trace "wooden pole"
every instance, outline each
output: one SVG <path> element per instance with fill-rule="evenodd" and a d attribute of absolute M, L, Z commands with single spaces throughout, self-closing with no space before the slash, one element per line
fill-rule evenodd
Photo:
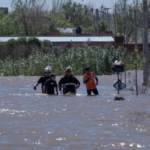
<path fill-rule="evenodd" d="M 96 35 L 96 29 L 95 24 L 96 18 L 95 20 L 95 15 L 93 15 L 94 21 L 94 35 Z"/>
<path fill-rule="evenodd" d="M 149 0 L 143 0 L 143 54 L 146 60 L 146 61 L 143 66 L 143 82 L 146 86 L 147 85 L 149 76 L 149 61 L 148 46 L 148 3 L 147 5 L 148 1 Z"/>
<path fill-rule="evenodd" d="M 128 0 L 124 0 L 124 5 L 125 19 L 125 41 L 126 45 L 128 42 L 128 24 L 127 18 L 126 14 L 127 16 L 126 9 L 126 1 Z"/>
<path fill-rule="evenodd" d="M 138 49 L 137 40 L 137 21 L 136 10 L 134 10 L 134 37 L 135 45 L 135 49 Z M 138 97 L 138 88 L 137 75 L 137 63 L 135 67 L 135 73 L 136 83 L 135 87 L 136 85 L 136 94 Z"/>
<path fill-rule="evenodd" d="M 99 13 L 98 9 L 96 9 L 96 23 L 97 35 L 98 35 L 99 30 L 98 29 L 98 25 Z"/>
<path fill-rule="evenodd" d="M 126 19 L 126 31 L 125 32 L 126 44 L 128 44 L 128 21 Z"/>
<path fill-rule="evenodd" d="M 109 9 L 112 9 L 110 8 L 105 8 L 106 10 L 107 23 L 107 30 L 110 30 L 110 26 L 109 13 Z"/>
<path fill-rule="evenodd" d="M 115 36 L 117 36 L 118 30 L 117 32 L 118 28 L 117 21 L 117 16 L 116 3 L 115 4 L 115 13 L 114 17 L 115 23 Z"/>

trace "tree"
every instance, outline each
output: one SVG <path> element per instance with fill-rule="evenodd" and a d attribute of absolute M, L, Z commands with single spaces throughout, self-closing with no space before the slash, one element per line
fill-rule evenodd
<path fill-rule="evenodd" d="M 128 21 L 128 37 L 131 37 L 133 35 L 134 31 L 134 23 L 133 25 L 134 17 L 133 12 L 135 8 L 135 7 L 136 6 L 134 2 L 133 4 L 129 6 L 130 5 L 125 4 L 125 0 L 119 0 L 117 4 L 116 2 L 117 19 L 118 29 L 118 33 L 121 35 L 125 36 L 126 26 L 126 21 Z M 140 26 L 140 15 L 138 13 L 137 19 L 137 23 L 138 21 Z M 113 13 L 114 15 L 115 13 L 115 9 Z"/>
<path fill-rule="evenodd" d="M 57 11 L 57 13 L 61 11 L 62 9 L 62 7 L 65 2 L 65 0 L 52 0 L 52 13 L 56 13 Z"/>
<path fill-rule="evenodd" d="M 0 36 L 12 36 L 21 35 L 23 34 L 22 29 L 22 28 L 16 19 L 14 18 L 10 15 L 6 15 L 2 12 L 0 10 Z"/>
<path fill-rule="evenodd" d="M 71 25 L 72 23 L 74 27 L 79 26 L 84 26 L 84 28 L 86 28 L 92 25 L 92 16 L 90 14 L 91 8 L 86 5 L 79 4 L 75 2 L 72 1 L 72 0 L 67 0 L 63 5 L 62 7 L 62 11 L 65 17 L 65 20 L 71 23 Z"/>
<path fill-rule="evenodd" d="M 46 6 L 46 1 L 44 0 L 13 0 L 12 2 L 12 6 L 13 10 L 12 14 L 18 21 L 23 27 L 24 33 L 27 36 L 40 35 L 44 32 L 47 32 L 49 30 L 50 16 L 49 11 L 48 13 L 48 8 Z"/>

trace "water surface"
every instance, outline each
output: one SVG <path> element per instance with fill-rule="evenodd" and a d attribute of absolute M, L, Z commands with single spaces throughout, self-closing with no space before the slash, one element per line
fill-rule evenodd
<path fill-rule="evenodd" d="M 139 148 L 145 150 L 150 149 L 150 108 L 149 110 L 150 102 L 150 95 L 140 95 L 138 98 L 129 91 L 122 91 L 121 95 L 125 97 L 127 101 L 119 102 L 112 101 L 117 93 L 112 86 L 116 77 L 115 75 L 111 76 L 99 76 L 100 84 L 98 88 L 100 95 L 96 97 L 87 97 L 83 83 L 78 91 L 78 96 L 49 96 L 41 94 L 40 85 L 36 92 L 32 88 L 35 83 L 38 79 L 38 77 L 0 77 L 0 149 L 3 150 L 56 150 L 96 150 L 100 149 L 105 150 L 118 150 L 122 149 L 127 150 L 133 150 Z M 83 77 L 78 77 L 81 82 Z"/>

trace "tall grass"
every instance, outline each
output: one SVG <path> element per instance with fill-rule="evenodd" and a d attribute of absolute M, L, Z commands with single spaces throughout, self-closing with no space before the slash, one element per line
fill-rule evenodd
<path fill-rule="evenodd" d="M 11 76 L 23 75 L 30 76 L 40 75 L 43 73 L 43 69 L 48 65 L 52 65 L 52 72 L 57 73 L 55 74 L 60 75 L 64 74 L 64 69 L 69 65 L 73 67 L 73 73 L 76 75 L 80 75 L 84 73 L 84 68 L 87 66 L 91 66 L 93 70 L 97 74 L 101 74 L 105 72 L 111 72 L 111 66 L 113 62 L 117 59 L 121 59 L 126 56 L 125 55 L 125 51 L 122 47 L 117 49 L 111 45 L 107 45 L 103 48 L 99 47 L 92 48 L 86 45 L 86 44 L 82 46 L 73 46 L 72 48 L 68 49 L 60 49 L 62 50 L 56 52 L 54 49 L 51 49 L 49 53 L 46 53 L 40 49 L 32 50 L 33 52 L 26 58 L 21 58 L 15 61 L 10 57 L 4 60 L 0 60 L 0 75 Z"/>

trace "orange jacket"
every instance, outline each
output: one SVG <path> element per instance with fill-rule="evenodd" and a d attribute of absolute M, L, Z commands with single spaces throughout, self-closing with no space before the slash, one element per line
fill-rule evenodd
<path fill-rule="evenodd" d="M 88 81 L 85 84 L 86 84 L 86 87 L 87 89 L 96 89 L 96 83 L 95 83 L 95 79 L 97 78 L 96 74 L 92 72 L 90 72 L 89 74 L 87 74 L 86 73 L 83 75 L 83 81 L 86 81 L 87 79 Z M 89 79 L 89 80 L 88 79 Z"/>

